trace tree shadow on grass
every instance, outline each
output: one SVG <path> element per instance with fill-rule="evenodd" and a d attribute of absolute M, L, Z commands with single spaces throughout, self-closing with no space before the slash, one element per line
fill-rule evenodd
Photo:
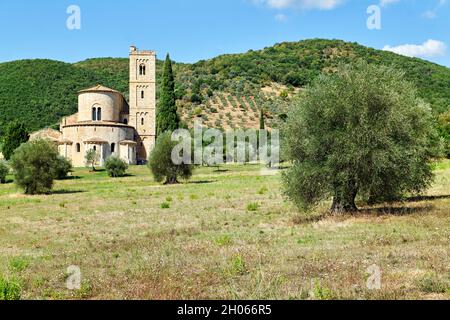
<path fill-rule="evenodd" d="M 62 179 L 56 179 L 59 181 L 63 181 L 74 180 L 78 180 L 83 178 L 79 176 L 68 176 Z"/>
<path fill-rule="evenodd" d="M 86 191 L 78 190 L 69 190 L 64 189 L 60 190 L 56 190 L 49 193 L 51 195 L 57 195 L 74 194 L 83 193 Z"/>
<path fill-rule="evenodd" d="M 375 214 L 378 216 L 388 215 L 403 216 L 410 215 L 418 213 L 425 213 L 433 210 L 435 207 L 431 205 L 415 207 L 389 207 L 369 208 L 365 208 L 358 210 L 357 214 L 362 214 L 371 215 Z"/>
<path fill-rule="evenodd" d="M 445 199 L 450 199 L 450 195 L 441 195 L 437 196 L 419 196 L 407 198 L 405 201 L 408 202 L 418 202 L 429 201 Z"/>
<path fill-rule="evenodd" d="M 217 182 L 217 180 L 200 180 L 198 181 L 190 181 L 186 183 L 188 184 L 208 184 Z"/>

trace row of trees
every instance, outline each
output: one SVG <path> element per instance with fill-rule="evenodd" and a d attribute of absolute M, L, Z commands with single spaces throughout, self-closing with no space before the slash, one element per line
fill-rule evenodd
<path fill-rule="evenodd" d="M 64 179 L 72 169 L 71 163 L 63 157 L 59 156 L 57 147 L 49 141 L 40 139 L 28 142 L 29 134 L 24 124 L 15 120 L 6 129 L 2 141 L 2 152 L 9 164 L 5 161 L 0 162 L 0 182 L 4 183 L 11 166 L 16 184 L 23 189 L 26 194 L 41 194 L 50 192 L 55 179 Z M 192 174 L 192 166 L 177 166 L 172 164 L 171 157 L 172 148 L 176 145 L 171 140 L 171 132 L 179 128 L 180 124 L 175 102 L 175 87 L 171 59 L 167 54 L 163 76 L 157 116 L 157 130 L 159 137 L 157 145 L 150 158 L 149 165 L 157 181 L 170 184 L 178 183 L 178 177 L 189 178 Z M 105 169 L 111 177 L 124 177 L 129 166 L 122 159 L 112 156 L 105 161 Z M 99 159 L 99 153 L 92 149 L 87 152 L 85 157 L 86 163 L 94 171 Z"/>
<path fill-rule="evenodd" d="M 284 158 L 293 164 L 283 176 L 284 194 L 299 207 L 307 210 L 328 199 L 333 198 L 332 212 L 357 211 L 357 199 L 362 203 L 373 204 L 398 200 L 408 193 L 419 193 L 429 187 L 433 180 L 433 161 L 443 155 L 443 141 L 439 137 L 430 107 L 420 98 L 414 85 L 405 80 L 404 73 L 388 67 L 372 65 L 362 61 L 352 65 L 340 65 L 334 74 L 320 76 L 299 97 L 293 104 L 282 133 Z M 157 116 L 158 140 L 149 160 L 149 166 L 156 180 L 168 184 L 177 183 L 179 178 L 189 178 L 192 174 L 192 165 L 174 165 L 171 158 L 172 151 L 176 143 L 171 140 L 171 134 L 180 124 L 175 105 L 173 72 L 170 57 L 166 57 Z M 10 160 L 17 179 L 28 194 L 37 190 L 46 191 L 57 175 L 57 168 L 64 168 L 56 150 L 50 149 L 48 142 L 40 140 L 19 146 Z M 127 170 L 120 159 L 110 158 L 105 165 L 112 176 L 119 176 Z M 41 182 L 27 180 L 30 174 L 41 177 Z M 261 112 L 261 128 L 264 128 L 264 116 Z"/>

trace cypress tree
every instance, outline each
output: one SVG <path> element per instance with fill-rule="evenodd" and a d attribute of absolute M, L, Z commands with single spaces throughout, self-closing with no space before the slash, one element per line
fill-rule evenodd
<path fill-rule="evenodd" d="M 6 128 L 2 141 L 2 153 L 6 160 L 10 159 L 16 149 L 23 143 L 27 142 L 29 138 L 28 131 L 24 123 L 17 120 L 12 121 Z"/>
<path fill-rule="evenodd" d="M 179 128 L 180 122 L 177 112 L 175 90 L 175 84 L 171 60 L 169 54 L 167 55 L 164 66 L 163 76 L 158 106 L 157 117 L 157 134 L 160 135 L 167 131 L 173 131 Z"/>
<path fill-rule="evenodd" d="M 260 111 L 260 130 L 265 130 L 264 112 L 262 108 Z"/>

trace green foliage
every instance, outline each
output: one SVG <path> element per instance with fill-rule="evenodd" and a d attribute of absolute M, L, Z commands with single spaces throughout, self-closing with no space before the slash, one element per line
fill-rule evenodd
<path fill-rule="evenodd" d="M 432 273 L 428 273 L 417 281 L 417 284 L 421 291 L 427 293 L 431 294 L 435 293 L 439 294 L 444 293 L 448 291 L 450 287 L 450 283 L 449 279 L 443 279 L 437 276 L 436 274 Z"/>
<path fill-rule="evenodd" d="M 100 159 L 100 155 L 99 152 L 94 149 L 89 149 L 86 153 L 85 158 L 86 166 L 91 167 L 92 169 L 92 171 L 96 171 L 96 164 L 97 166 Z"/>
<path fill-rule="evenodd" d="M 9 266 L 12 271 L 17 272 L 21 272 L 27 269 L 29 265 L 29 263 L 26 259 L 19 257 L 15 257 L 17 258 L 13 258 L 9 263 Z"/>
<path fill-rule="evenodd" d="M 55 168 L 55 178 L 59 180 L 61 180 L 66 179 L 68 175 L 71 171 L 73 167 L 71 161 L 66 158 L 62 156 L 58 156 Z"/>
<path fill-rule="evenodd" d="M 47 140 L 36 140 L 21 145 L 14 153 L 11 159 L 11 166 L 13 170 L 16 184 L 23 189 L 25 193 L 30 195 L 47 193 L 51 191 L 56 173 L 56 169 L 58 166 L 58 152 L 56 146 Z"/>
<path fill-rule="evenodd" d="M 164 66 L 164 72 L 162 78 L 162 82 L 160 91 L 159 95 L 159 99 L 157 113 L 157 131 L 159 135 L 167 131 L 173 131 L 179 128 L 180 122 L 177 112 L 175 93 L 175 82 L 173 73 L 172 64 L 169 54 L 168 53 Z"/>
<path fill-rule="evenodd" d="M 171 184 L 178 183 L 178 178 L 188 179 L 192 176 L 193 166 L 184 164 L 179 165 L 175 165 L 172 160 L 172 150 L 178 143 L 171 140 L 171 132 L 164 132 L 158 139 L 155 147 L 150 155 L 150 157 L 148 165 L 152 172 L 156 181 L 159 182 L 165 182 L 165 184 Z"/>
<path fill-rule="evenodd" d="M 450 158 L 450 110 L 448 110 L 448 111 L 440 115 L 438 121 L 438 126 L 441 137 L 444 139 L 445 143 L 445 151 L 447 158 Z"/>
<path fill-rule="evenodd" d="M 22 287 L 20 283 L 17 279 L 6 279 L 0 276 L 0 301 L 5 301 L 20 300 L 21 297 Z"/>
<path fill-rule="evenodd" d="M 258 203 L 251 203 L 249 204 L 248 204 L 246 208 L 247 210 L 247 211 L 251 212 L 255 212 L 258 211 L 258 210 L 260 206 Z"/>
<path fill-rule="evenodd" d="M 126 176 L 126 172 L 128 169 L 128 164 L 123 160 L 118 157 L 114 156 L 110 156 L 106 161 L 105 164 L 105 168 L 109 176 L 113 178 L 122 177 Z"/>
<path fill-rule="evenodd" d="M 232 243 L 232 239 L 230 235 L 221 235 L 215 239 L 215 243 L 219 246 L 226 246 L 231 244 Z"/>
<path fill-rule="evenodd" d="M 323 72 L 334 72 L 340 63 L 348 63 L 360 58 L 371 64 L 391 66 L 404 71 L 406 78 L 418 87 L 420 97 L 430 103 L 435 113 L 439 114 L 450 110 L 450 69 L 423 60 L 397 55 L 393 53 L 372 49 L 353 43 L 336 40 L 313 39 L 297 42 L 285 42 L 257 51 L 250 51 L 244 54 L 222 55 L 210 60 L 191 64 L 173 63 L 173 70 L 176 76 L 175 83 L 175 95 L 178 100 L 192 98 L 192 92 L 199 94 L 199 100 L 193 99 L 198 103 L 202 100 L 200 87 L 195 84 L 201 84 L 205 92 L 218 91 L 228 94 L 259 96 L 260 88 L 273 82 L 290 86 L 301 87 L 308 85 Z M 28 125 L 30 131 L 56 125 L 61 117 L 71 115 L 77 111 L 77 91 L 89 87 L 100 84 L 116 89 L 128 97 L 129 60 L 122 58 L 96 58 L 72 64 L 48 60 L 26 60 L 10 62 L 0 64 L 0 133 L 4 131 L 7 124 L 15 119 L 19 119 Z M 157 60 L 157 96 L 162 94 L 163 62 Z M 192 88 L 189 96 L 186 88 Z M 273 113 L 277 115 L 284 112 Z"/>
<path fill-rule="evenodd" d="M 239 276 L 243 275 L 247 273 L 247 269 L 244 260 L 240 254 L 234 256 L 231 260 L 227 271 L 228 275 L 233 276 Z"/>
<path fill-rule="evenodd" d="M 29 135 L 24 123 L 17 120 L 15 120 L 8 125 L 5 130 L 2 141 L 2 152 L 5 159 L 9 160 L 16 149 L 23 143 L 27 142 L 29 138 Z"/>
<path fill-rule="evenodd" d="M 333 292 L 329 288 L 323 287 L 320 283 L 316 281 L 314 285 L 314 287 L 312 291 L 313 293 L 313 298 L 317 300 L 331 300 L 335 299 Z"/>
<path fill-rule="evenodd" d="M 160 205 L 161 209 L 169 209 L 170 207 L 170 203 L 166 202 L 164 202 Z"/>
<path fill-rule="evenodd" d="M 414 85 L 404 80 L 404 74 L 391 68 L 370 65 L 362 61 L 354 65 L 340 66 L 336 74 L 319 77 L 292 107 L 287 124 L 283 131 L 286 155 L 295 164 L 283 176 L 285 193 L 299 207 L 306 209 L 334 196 L 333 211 L 356 211 L 355 199 L 357 195 L 370 204 L 400 199 L 405 193 L 419 193 L 428 187 L 433 180 L 432 165 L 433 157 L 438 156 L 440 147 L 429 106 L 419 98 Z"/>
<path fill-rule="evenodd" d="M 0 160 L 0 183 L 6 183 L 6 178 L 9 172 L 9 167 L 6 161 Z"/>

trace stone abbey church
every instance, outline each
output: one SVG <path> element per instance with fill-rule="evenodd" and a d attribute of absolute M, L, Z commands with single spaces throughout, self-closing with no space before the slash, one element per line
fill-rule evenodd
<path fill-rule="evenodd" d="M 124 160 L 129 164 L 137 164 L 145 162 L 155 143 L 156 134 L 156 54 L 152 51 L 138 51 L 136 47 L 130 47 L 130 60 L 129 103 L 119 91 L 99 85 L 78 92 L 78 113 L 62 119 L 59 130 L 45 129 L 31 135 L 31 139 L 43 138 L 52 140 L 58 145 L 59 153 L 63 156 L 71 160 L 74 166 L 79 167 L 84 166 L 86 152 L 91 149 L 96 150 L 100 156 L 99 164 L 103 165 L 106 159 L 112 155 L 117 156 Z"/>

